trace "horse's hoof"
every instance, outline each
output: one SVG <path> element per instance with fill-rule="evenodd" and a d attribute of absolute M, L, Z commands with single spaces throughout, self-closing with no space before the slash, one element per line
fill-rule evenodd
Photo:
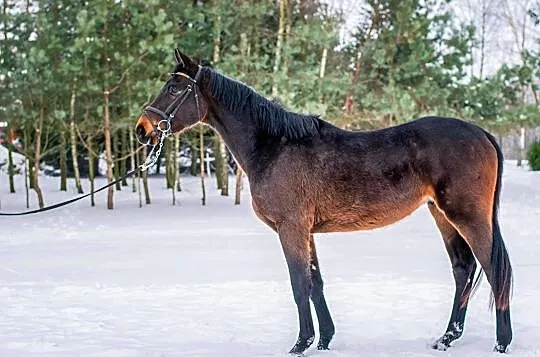
<path fill-rule="evenodd" d="M 310 337 L 306 339 L 302 338 L 299 337 L 297 341 L 290 351 L 289 352 L 290 354 L 297 355 L 301 355 L 306 349 L 310 347 L 314 340 L 314 336 Z"/>
<path fill-rule="evenodd" d="M 319 341 L 319 344 L 317 346 L 317 350 L 330 350 L 328 346 L 329 345 L 321 344 Z"/>
<path fill-rule="evenodd" d="M 317 349 L 320 350 L 329 350 L 329 344 L 331 340 L 331 338 L 329 338 L 321 337 L 317 345 Z"/>
<path fill-rule="evenodd" d="M 505 353 L 507 352 L 508 345 L 497 344 L 494 348 L 494 352 Z"/>
<path fill-rule="evenodd" d="M 450 347 L 450 343 L 446 338 L 445 340 L 444 336 L 437 340 L 431 345 L 432 349 L 440 351 L 445 351 Z"/>
<path fill-rule="evenodd" d="M 459 325 L 458 323 L 453 324 L 453 328 L 448 331 L 441 337 L 432 344 L 432 348 L 436 350 L 442 351 L 446 351 L 450 347 L 451 343 L 461 337 L 463 330 L 463 325 Z"/>

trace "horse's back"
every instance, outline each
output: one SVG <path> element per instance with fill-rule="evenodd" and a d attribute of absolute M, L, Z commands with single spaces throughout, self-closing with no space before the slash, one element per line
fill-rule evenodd
<path fill-rule="evenodd" d="M 460 119 L 445 117 L 427 116 L 405 123 L 381 129 L 365 131 L 353 131 L 340 129 L 326 122 L 321 127 L 321 135 L 342 144 L 359 145 L 366 147 L 370 145 L 375 148 L 388 146 L 390 144 L 403 144 L 411 140 L 416 140 L 427 143 L 431 141 L 438 141 L 442 139 L 446 141 L 464 140 L 478 138 L 483 138 L 485 134 L 484 130 L 474 124 L 465 121 Z"/>
<path fill-rule="evenodd" d="M 420 118 L 410 122 L 379 130 L 354 132 L 339 129 L 335 127 L 328 128 L 328 133 L 323 132 L 327 128 L 323 128 L 321 144 L 325 151 L 334 151 L 335 157 L 340 156 L 351 164 L 361 168 L 363 164 L 367 170 L 387 170 L 396 166 L 407 166 L 419 174 L 433 175 L 429 171 L 439 164 L 445 165 L 454 164 L 458 160 L 462 164 L 470 159 L 475 160 L 480 153 L 479 148 L 492 149 L 492 146 L 485 131 L 477 126 L 459 119 L 433 116 Z"/>

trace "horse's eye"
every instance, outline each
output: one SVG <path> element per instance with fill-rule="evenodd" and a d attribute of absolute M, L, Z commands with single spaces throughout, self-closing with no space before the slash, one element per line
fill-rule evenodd
<path fill-rule="evenodd" d="M 173 84 L 169 86 L 168 89 L 169 94 L 175 95 L 178 91 L 178 87 L 175 85 Z"/>

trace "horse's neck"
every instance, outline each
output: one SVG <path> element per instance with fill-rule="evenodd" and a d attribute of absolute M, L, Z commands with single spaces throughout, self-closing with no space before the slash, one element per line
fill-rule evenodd
<path fill-rule="evenodd" d="M 247 174 L 249 173 L 249 162 L 253 155 L 255 149 L 256 131 L 255 126 L 251 118 L 245 118 L 234 115 L 218 105 L 213 109 L 211 114 L 208 119 L 208 124 L 216 130 L 220 135 L 238 163 Z"/>

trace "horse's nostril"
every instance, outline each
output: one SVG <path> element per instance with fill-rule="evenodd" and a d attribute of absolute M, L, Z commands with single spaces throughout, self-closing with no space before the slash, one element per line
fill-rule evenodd
<path fill-rule="evenodd" d="M 136 128 L 136 134 L 139 136 L 144 136 L 145 132 L 144 127 L 140 125 Z"/>
<path fill-rule="evenodd" d="M 138 125 L 136 128 L 136 134 L 139 140 L 143 140 L 146 136 L 146 131 L 143 125 Z"/>
<path fill-rule="evenodd" d="M 145 115 L 140 117 L 135 126 L 135 132 L 137 139 L 139 143 L 145 145 L 149 145 L 152 139 L 156 134 L 152 123 Z"/>

